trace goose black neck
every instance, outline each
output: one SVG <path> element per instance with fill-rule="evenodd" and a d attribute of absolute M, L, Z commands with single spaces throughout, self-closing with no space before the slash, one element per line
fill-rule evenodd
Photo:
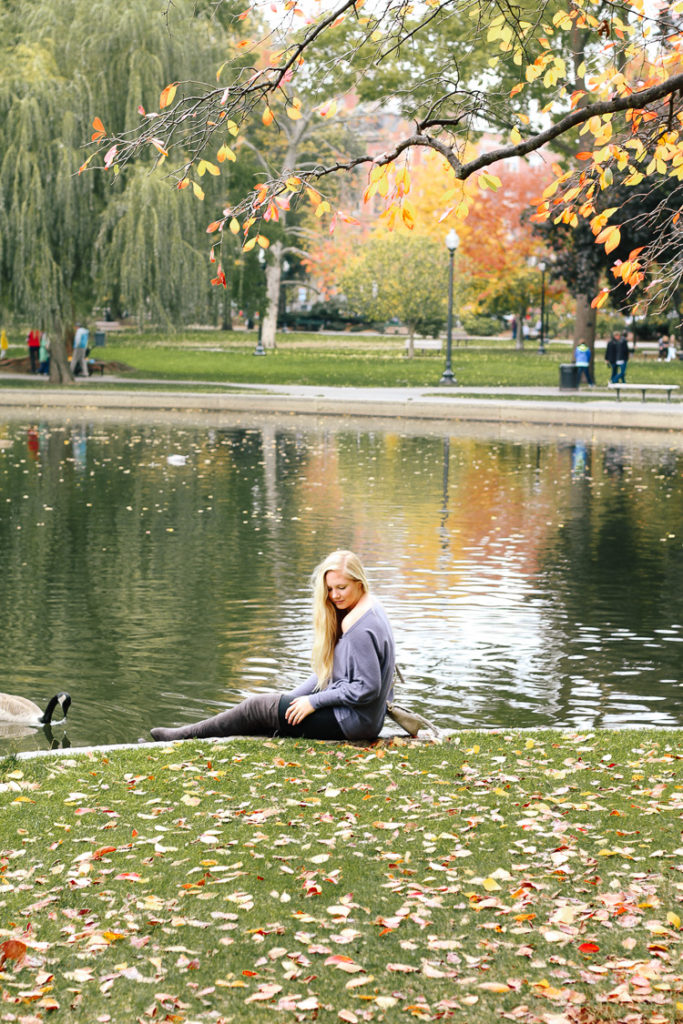
<path fill-rule="evenodd" d="M 55 709 L 58 703 L 58 695 L 54 695 L 50 700 L 40 720 L 41 723 L 46 725 L 50 723 Z"/>

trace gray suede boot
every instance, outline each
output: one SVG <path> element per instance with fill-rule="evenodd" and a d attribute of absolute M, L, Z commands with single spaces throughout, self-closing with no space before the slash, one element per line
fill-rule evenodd
<path fill-rule="evenodd" d="M 280 693 L 253 694 L 236 706 L 207 719 L 178 728 L 154 728 L 150 730 L 154 741 L 170 741 L 182 739 L 232 736 L 241 735 L 261 735 L 274 736 L 278 728 L 278 709 Z"/>

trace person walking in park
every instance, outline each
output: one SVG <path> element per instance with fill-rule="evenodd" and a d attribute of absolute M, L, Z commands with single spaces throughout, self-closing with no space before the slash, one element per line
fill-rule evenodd
<path fill-rule="evenodd" d="M 617 373 L 617 355 L 616 357 L 618 336 L 616 331 L 611 335 L 606 347 L 605 356 L 605 360 L 610 367 L 610 382 L 613 383 L 616 381 Z"/>
<path fill-rule="evenodd" d="M 627 363 L 629 358 L 629 349 L 627 335 L 624 331 L 616 341 L 615 352 L 616 374 L 613 378 L 614 382 L 619 382 L 624 383 Z"/>
<path fill-rule="evenodd" d="M 49 375 L 50 363 L 50 339 L 46 331 L 42 331 L 40 337 L 39 360 L 39 372 L 43 375 Z"/>
<path fill-rule="evenodd" d="M 269 693 L 252 695 L 234 707 L 205 720 L 178 728 L 152 728 L 151 735 L 156 741 L 241 735 L 289 736 L 325 740 L 367 740 L 376 738 L 381 730 L 389 701 L 393 700 L 393 679 L 395 663 L 394 639 L 389 621 L 379 601 L 370 594 L 366 573 L 357 555 L 346 549 L 331 553 L 315 570 L 313 576 L 313 614 L 314 642 L 312 656 L 313 674 L 295 690 L 287 694 Z"/>
<path fill-rule="evenodd" d="M 30 372 L 37 375 L 39 367 L 39 357 L 40 339 L 39 332 L 32 328 L 27 335 L 27 343 L 30 361 Z"/>
<path fill-rule="evenodd" d="M 594 387 L 594 382 L 591 372 L 591 350 L 582 337 L 575 349 L 574 356 L 574 361 L 578 369 L 577 384 L 580 385 L 582 376 L 585 374 L 586 380 L 590 387 Z"/>
<path fill-rule="evenodd" d="M 80 373 L 87 378 L 89 374 L 86 360 L 89 335 L 87 328 L 81 325 L 77 325 L 76 331 L 73 344 L 73 352 L 70 366 L 71 372 L 74 376 Z"/>
<path fill-rule="evenodd" d="M 8 351 L 9 344 L 6 332 L 4 327 L 0 333 L 0 359 L 6 359 Z"/>

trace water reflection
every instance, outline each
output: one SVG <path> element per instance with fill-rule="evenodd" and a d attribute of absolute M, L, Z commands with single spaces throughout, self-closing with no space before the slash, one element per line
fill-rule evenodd
<path fill-rule="evenodd" d="M 131 742 L 162 718 L 168 724 L 205 716 L 252 690 L 294 686 L 307 671 L 310 645 L 308 575 L 318 560 L 334 547 L 349 546 L 361 552 L 394 624 L 408 701 L 445 727 L 683 725 L 680 666 L 683 637 L 683 556 L 681 542 L 683 453 L 670 445 L 598 444 L 588 435 L 545 441 L 346 427 L 334 431 L 326 423 L 165 425 L 51 421 L 9 422 L 0 429 L 0 540 L 4 557 L 0 609 L 3 625 L 0 689 L 40 700 L 63 688 L 73 695 L 67 743 Z M 41 733 L 0 736 L 0 750 L 47 746 L 52 740 Z"/>

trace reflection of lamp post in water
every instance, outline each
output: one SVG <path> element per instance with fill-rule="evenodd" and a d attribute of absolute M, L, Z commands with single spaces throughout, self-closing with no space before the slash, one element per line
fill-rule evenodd
<path fill-rule="evenodd" d="M 257 356 L 265 356 L 266 352 L 262 340 L 262 335 L 263 321 L 265 309 L 265 301 L 267 298 L 267 291 L 265 291 L 266 271 L 266 262 L 264 250 L 259 247 L 258 254 L 258 261 L 259 265 L 263 271 L 264 277 L 264 299 L 259 310 L 259 321 L 257 341 L 253 354 Z"/>
<path fill-rule="evenodd" d="M 459 238 L 455 230 L 451 229 L 446 236 L 445 243 L 449 253 L 449 290 L 448 307 L 447 330 L 447 342 L 446 363 L 445 368 L 439 383 L 446 385 L 453 385 L 458 383 L 452 371 L 451 365 L 452 345 L 452 322 L 453 300 L 454 256 L 459 243 Z"/>
<path fill-rule="evenodd" d="M 447 526 L 447 521 L 449 517 L 449 471 L 450 439 L 446 436 L 443 441 L 443 487 L 441 515 L 441 520 L 439 529 L 440 543 L 441 548 L 445 551 L 449 548 L 450 535 Z"/>

